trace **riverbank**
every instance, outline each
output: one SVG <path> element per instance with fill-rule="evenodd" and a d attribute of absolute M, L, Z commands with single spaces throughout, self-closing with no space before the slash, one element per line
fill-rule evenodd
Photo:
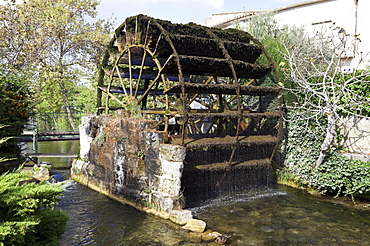
<path fill-rule="evenodd" d="M 359 209 L 368 210 L 370 211 L 370 194 L 357 195 L 351 196 L 339 196 L 337 197 L 330 195 L 323 194 L 311 187 L 306 186 L 308 185 L 301 184 L 292 180 L 279 180 L 278 179 L 277 184 L 282 185 L 299 190 L 303 192 L 319 198 L 325 201 L 346 206 L 353 208 Z"/>

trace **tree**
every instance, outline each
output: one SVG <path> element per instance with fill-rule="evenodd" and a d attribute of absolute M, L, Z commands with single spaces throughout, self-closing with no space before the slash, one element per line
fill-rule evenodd
<path fill-rule="evenodd" d="M 0 139 L 9 139 L 8 141 L 0 142 L 0 156 L 11 158 L 18 158 L 21 152 L 17 139 L 21 134 L 25 125 L 27 124 L 29 115 L 31 112 L 30 92 L 24 82 L 24 79 L 21 77 L 0 75 L 0 127 L 0 135 Z"/>
<path fill-rule="evenodd" d="M 344 30 L 337 27 L 333 26 L 316 33 L 315 37 L 307 34 L 298 36 L 296 42 L 290 43 L 282 40 L 285 49 L 282 53 L 287 62 L 286 66 L 288 74 L 287 75 L 292 83 L 293 87 L 289 88 L 284 88 L 286 92 L 293 95 L 297 99 L 294 103 L 286 105 L 289 111 L 294 111 L 300 114 L 301 117 L 296 117 L 294 121 L 307 121 L 310 119 L 319 119 L 323 117 L 326 119 L 326 125 L 322 127 L 325 134 L 325 138 L 320 147 L 320 153 L 316 161 L 315 167 L 318 168 L 324 161 L 328 153 L 332 150 L 335 143 L 335 138 L 344 115 L 351 115 L 367 117 L 366 113 L 370 108 L 370 98 L 366 91 L 370 84 L 370 73 L 367 71 L 362 71 L 358 70 L 349 74 L 342 72 L 344 54 L 349 51 L 344 47 L 344 43 L 348 43 L 349 35 L 345 35 L 339 38 L 336 33 L 343 33 Z"/>
<path fill-rule="evenodd" d="M 32 85 L 37 99 L 36 103 L 47 102 L 48 108 L 39 108 L 39 110 L 50 109 L 57 111 L 64 109 L 67 113 L 72 128 L 76 129 L 72 116 L 73 102 L 70 97 L 76 92 L 77 86 L 81 79 L 94 73 L 95 65 L 99 63 L 101 55 L 104 49 L 104 43 L 108 42 L 112 24 L 106 21 L 87 22 L 86 18 L 94 18 L 96 14 L 96 7 L 100 3 L 96 0 L 29 0 L 19 4 L 10 1 L 1 8 L 1 21 L 4 37 L 1 47 L 3 56 L 1 58 L 2 64 L 7 64 L 7 69 L 12 72 L 27 69 L 32 72 L 34 81 Z M 45 106 L 45 103 L 40 105 Z"/>
<path fill-rule="evenodd" d="M 294 117 L 287 119 L 287 121 L 298 122 L 312 125 L 312 120 L 316 120 L 316 123 L 319 127 L 317 133 L 325 135 L 315 165 L 316 169 L 321 165 L 328 153 L 335 144 L 335 138 L 344 116 L 352 115 L 370 117 L 370 96 L 368 92 L 370 88 L 370 75 L 368 71 L 362 71 L 358 70 L 352 73 L 343 73 L 342 68 L 346 53 L 355 52 L 349 44 L 358 42 L 357 37 L 348 35 L 343 28 L 333 26 L 320 30 L 313 36 L 308 34 L 306 30 L 302 27 L 290 26 L 279 27 L 272 12 L 254 16 L 246 21 L 244 25 L 237 23 L 237 27 L 245 29 L 263 43 L 276 64 L 280 79 L 280 85 L 284 91 L 285 105 L 289 113 L 294 113 Z M 317 135 L 317 140 L 321 142 L 321 137 Z"/>

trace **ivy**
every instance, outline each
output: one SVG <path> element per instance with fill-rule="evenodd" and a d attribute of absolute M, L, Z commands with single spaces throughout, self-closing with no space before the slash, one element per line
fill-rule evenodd
<path fill-rule="evenodd" d="M 323 137 L 320 125 L 325 123 L 325 119 L 318 119 L 313 117 L 307 122 L 289 120 L 302 117 L 297 113 L 290 113 L 288 116 L 286 137 L 283 149 L 285 160 L 284 166 L 276 173 L 281 183 L 303 187 L 310 190 L 314 190 L 323 194 L 333 195 L 334 197 L 343 196 L 351 196 L 370 192 L 370 163 L 357 160 L 353 160 L 343 156 L 339 152 L 340 146 L 334 146 L 323 163 L 319 168 L 315 169 L 315 160 L 319 154 L 320 146 Z M 308 114 L 304 114 L 305 119 L 310 118 Z"/>
<path fill-rule="evenodd" d="M 365 193 L 370 192 L 370 176 L 368 175 L 370 171 L 370 163 L 366 162 L 362 162 L 358 160 L 352 160 L 336 154 L 334 154 L 317 170 L 315 174 L 317 177 L 313 183 L 312 181 L 312 185 L 317 187 L 320 192 L 325 193 L 333 194 L 335 196 L 343 195 L 347 196 L 348 195 L 361 194 Z"/>

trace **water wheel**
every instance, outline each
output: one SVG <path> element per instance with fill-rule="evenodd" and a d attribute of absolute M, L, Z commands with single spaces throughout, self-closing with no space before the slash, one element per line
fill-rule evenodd
<path fill-rule="evenodd" d="M 160 121 L 159 130 L 166 132 L 170 143 L 183 145 L 190 151 L 205 151 L 211 154 L 213 149 L 229 150 L 227 155 L 219 153 L 223 169 L 245 165 L 249 160 L 258 163 L 270 163 L 279 142 L 282 127 L 281 90 L 275 86 L 278 81 L 273 63 L 261 43 L 246 32 L 234 29 L 221 29 L 205 27 L 191 23 L 185 25 L 157 19 L 142 15 L 127 18 L 117 30 L 106 52 L 102 66 L 98 87 L 98 108 L 100 113 L 118 109 L 126 110 L 128 116 L 139 116 Z M 247 160 L 236 155 L 248 147 L 260 148 L 262 146 L 269 146 L 267 153 L 256 156 L 249 156 Z M 202 168 L 218 168 L 219 164 L 209 165 L 209 161 L 206 157 Z"/>

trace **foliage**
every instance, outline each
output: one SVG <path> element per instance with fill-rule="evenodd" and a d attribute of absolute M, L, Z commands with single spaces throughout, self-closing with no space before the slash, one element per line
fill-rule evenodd
<path fill-rule="evenodd" d="M 368 92 L 370 84 L 368 71 L 358 71 L 347 75 L 341 72 L 343 61 L 341 56 L 351 51 L 347 44 L 357 42 L 357 37 L 346 34 L 345 29 L 335 26 L 326 26 L 312 35 L 302 28 L 292 27 L 277 28 L 276 22 L 271 14 L 264 14 L 249 19 L 247 23 L 248 31 L 264 41 L 264 45 L 268 44 L 268 50 L 277 65 L 281 81 L 280 85 L 283 90 L 287 110 L 310 113 L 310 118 L 300 117 L 291 120 L 309 122 L 314 118 L 319 119 L 326 117 L 325 125 L 322 130 L 326 137 L 321 140 L 320 153 L 316 160 L 316 168 L 320 166 L 334 147 L 336 135 L 343 115 L 367 116 L 370 109 L 370 98 Z"/>
<path fill-rule="evenodd" d="M 357 71 L 351 74 L 345 74 L 341 72 L 342 61 L 339 56 L 345 51 L 343 47 L 343 41 L 336 36 L 338 33 L 338 27 L 329 27 L 321 32 L 317 32 L 313 37 L 307 34 L 300 37 L 300 41 L 293 45 L 286 43 L 284 45 L 286 49 L 285 57 L 288 62 L 288 70 L 289 76 L 294 86 L 291 88 L 284 88 L 286 92 L 295 96 L 296 100 L 293 104 L 287 105 L 288 110 L 295 111 L 305 111 L 315 115 L 319 118 L 323 116 L 326 117 L 326 123 L 322 130 L 325 132 L 325 137 L 321 143 L 320 154 L 316 161 L 316 168 L 322 164 L 328 154 L 334 146 L 335 139 L 343 114 L 358 116 L 359 113 L 365 113 L 369 110 L 370 98 L 366 93 L 360 89 L 369 84 L 368 75 L 368 71 Z M 309 119 L 301 118 L 299 120 L 307 121 Z"/>
<path fill-rule="evenodd" d="M 27 123 L 29 115 L 31 111 L 30 93 L 27 87 L 26 87 L 23 79 L 13 76 L 2 76 L 0 79 L 0 125 L 5 125 L 5 127 L 0 128 L 0 139 L 5 138 L 12 138 L 4 143 L 0 143 L 0 155 L 6 157 L 18 157 L 20 151 L 18 146 L 16 137 L 20 136 L 24 127 Z"/>
<path fill-rule="evenodd" d="M 368 175 L 370 170 L 370 163 L 366 163 L 350 159 L 340 155 L 337 150 L 341 147 L 336 145 L 331 151 L 325 161 L 319 168 L 315 169 L 315 161 L 320 153 L 320 144 L 325 136 L 320 126 L 325 124 L 325 117 L 316 120 L 312 114 L 310 121 L 288 121 L 288 131 L 284 141 L 285 165 L 278 172 L 278 177 L 281 183 L 290 184 L 290 185 L 303 187 L 307 189 L 336 196 L 343 195 L 355 195 L 370 192 L 370 176 Z M 288 116 L 291 118 L 301 117 L 293 113 Z M 309 115 L 305 115 L 305 118 L 310 118 Z M 319 125 L 317 122 L 321 122 Z"/>
<path fill-rule="evenodd" d="M 53 208 L 58 202 L 58 198 L 62 193 L 62 187 L 57 184 L 50 184 L 43 182 L 39 184 L 26 182 L 22 184 L 22 181 L 29 179 L 28 174 L 18 172 L 6 173 L 0 176 L 0 245 L 58 245 L 58 240 L 60 236 L 66 228 L 66 223 L 68 219 L 66 214 L 62 211 Z"/>
<path fill-rule="evenodd" d="M 297 41 L 297 37 L 303 36 L 306 30 L 302 27 L 290 27 L 284 26 L 283 28 L 279 27 L 277 22 L 274 18 L 274 12 L 266 12 L 249 18 L 243 23 L 236 22 L 236 27 L 248 32 L 263 44 L 267 52 L 273 61 L 279 78 L 279 86 L 286 88 L 291 88 L 295 87 L 287 73 L 288 69 L 288 61 L 284 55 L 287 51 L 283 44 L 294 45 Z M 288 105 L 295 101 L 296 97 L 291 93 L 285 91 L 284 100 Z M 264 56 L 260 56 L 256 62 L 260 64 L 267 64 L 269 60 Z M 278 81 L 274 81 L 275 86 Z M 265 86 L 271 86 L 270 84 Z"/>
<path fill-rule="evenodd" d="M 370 88 L 370 73 L 367 71 L 358 70 L 353 73 L 349 74 L 345 73 L 338 74 L 335 79 L 335 83 L 339 85 L 346 83 L 343 85 L 349 88 L 345 91 L 344 91 L 339 103 L 341 107 L 341 112 L 345 115 L 356 115 L 370 117 L 370 98 L 369 94 Z"/>
<path fill-rule="evenodd" d="M 307 182 L 312 178 L 311 173 L 314 168 L 315 161 L 320 153 L 320 145 L 325 136 L 322 126 L 326 124 L 326 120 L 325 117 L 320 117 L 316 115 L 296 111 L 287 113 L 286 129 L 286 133 L 283 141 L 282 150 L 285 155 L 284 162 L 284 167 L 302 180 L 302 182 Z M 299 120 L 303 118 L 308 120 Z"/>
<path fill-rule="evenodd" d="M 16 73 L 27 71 L 32 81 L 29 85 L 35 92 L 35 103 L 39 111 L 65 111 L 69 116 L 71 127 L 76 128 L 70 115 L 75 108 L 74 102 L 79 99 L 84 100 L 83 96 L 77 96 L 80 91 L 81 81 L 94 75 L 95 65 L 99 63 L 101 55 L 104 49 L 104 43 L 108 41 L 112 23 L 102 20 L 93 22 L 86 19 L 93 19 L 96 15 L 96 11 L 99 1 L 95 0 L 30 0 L 21 2 L 8 0 L 6 4 L 0 6 L 0 38 L 1 42 L 0 49 L 0 62 L 8 73 Z M 79 106 L 84 105 L 79 102 Z"/>
<path fill-rule="evenodd" d="M 0 139 L 0 147 L 1 147 L 3 143 L 4 143 L 10 139 L 14 137 L 3 137 L 1 138 Z M 3 156 L 0 156 L 0 163 L 4 162 L 9 160 L 10 159 Z M 0 124 L 0 129 L 4 128 L 5 127 L 7 126 L 5 125 Z M 1 169 L 0 171 L 1 173 Z"/>
<path fill-rule="evenodd" d="M 365 193 L 370 192 L 370 176 L 368 175 L 370 171 L 370 162 L 362 162 L 358 160 L 352 160 L 335 154 L 330 157 L 326 162 L 322 164 L 315 174 L 318 177 L 314 179 L 317 182 L 310 184 L 316 187 L 320 192 L 325 193 L 334 194 L 335 196 L 344 195 L 362 194 Z"/>
<path fill-rule="evenodd" d="M 77 112 L 91 113 L 95 113 L 96 111 L 96 90 L 90 86 L 88 85 L 80 85 L 77 92 L 74 96 L 74 106 Z"/>
<path fill-rule="evenodd" d="M 36 114 L 35 113 L 34 118 L 37 123 L 37 129 L 39 132 L 56 131 L 72 131 L 68 118 L 68 115 L 64 112 L 46 112 L 44 113 Z M 81 117 L 85 115 L 84 113 L 76 112 L 75 111 L 72 115 L 75 125 L 79 125 L 81 121 Z"/>

